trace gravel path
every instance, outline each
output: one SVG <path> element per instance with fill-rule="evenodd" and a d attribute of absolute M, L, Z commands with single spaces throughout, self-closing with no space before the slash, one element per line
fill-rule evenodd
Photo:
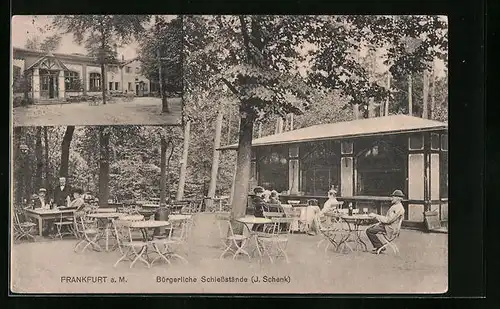
<path fill-rule="evenodd" d="M 182 98 L 172 98 L 168 99 L 170 109 L 172 113 L 161 113 L 161 101 L 159 98 L 147 97 L 139 97 L 129 102 L 125 102 L 118 99 L 105 105 L 92 106 L 85 102 L 79 103 L 52 104 L 50 105 L 33 105 L 26 107 L 17 107 L 13 109 L 13 122 L 14 126 L 47 126 L 70 125 L 178 125 L 181 123 L 182 111 Z"/>

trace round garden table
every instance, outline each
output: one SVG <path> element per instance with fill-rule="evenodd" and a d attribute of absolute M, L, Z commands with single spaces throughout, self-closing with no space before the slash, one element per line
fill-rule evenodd
<path fill-rule="evenodd" d="M 365 242 L 361 238 L 362 233 L 365 232 L 366 234 L 366 229 L 371 225 L 379 221 L 377 219 L 365 214 L 359 214 L 347 215 L 343 214 L 339 216 L 343 221 L 347 223 L 348 229 L 349 234 L 355 236 L 356 248 L 358 244 L 362 246 L 365 252 L 367 250 L 367 246 Z M 365 226 L 365 228 L 361 230 L 361 226 Z"/>
<path fill-rule="evenodd" d="M 141 230 L 145 242 L 146 242 L 150 240 L 150 238 L 148 234 L 148 229 L 160 228 L 161 227 L 166 227 L 170 225 L 170 222 L 166 221 L 149 220 L 145 221 L 132 221 L 129 226 L 129 227 L 139 229 Z"/>
<path fill-rule="evenodd" d="M 89 214 L 88 217 L 97 219 L 97 226 L 99 231 L 99 235 L 96 240 L 96 242 L 103 239 L 105 240 L 105 251 L 109 252 L 109 240 L 110 236 L 117 238 L 113 231 L 112 226 L 112 220 L 121 217 L 123 214 L 115 212 L 105 212 L 103 213 L 97 213 Z"/>
<path fill-rule="evenodd" d="M 120 217 L 121 220 L 130 221 L 142 221 L 144 220 L 144 216 L 142 215 L 124 215 Z"/>

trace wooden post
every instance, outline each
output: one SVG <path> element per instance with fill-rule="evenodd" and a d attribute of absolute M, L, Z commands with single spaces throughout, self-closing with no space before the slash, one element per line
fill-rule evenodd
<path fill-rule="evenodd" d="M 408 115 L 412 116 L 413 114 L 412 105 L 412 76 L 411 73 L 408 77 Z"/>
<path fill-rule="evenodd" d="M 213 198 L 215 197 L 217 179 L 219 163 L 220 152 L 219 152 L 221 136 L 223 117 L 223 111 L 219 110 L 216 121 L 215 130 L 214 146 L 213 151 L 213 156 L 210 183 L 208 193 L 208 197 Z"/>
<path fill-rule="evenodd" d="M 178 201 L 183 199 L 184 195 L 184 189 L 186 178 L 187 167 L 188 153 L 190 134 L 190 121 L 186 121 L 184 131 L 184 138 L 183 151 L 181 165 L 179 180 L 178 188 L 176 196 L 176 200 Z"/>

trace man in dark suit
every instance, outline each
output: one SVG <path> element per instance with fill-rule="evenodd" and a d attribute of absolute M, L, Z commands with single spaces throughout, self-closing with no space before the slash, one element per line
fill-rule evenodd
<path fill-rule="evenodd" d="M 54 204 L 57 206 L 61 206 L 65 207 L 68 206 L 71 200 L 71 195 L 72 193 L 70 188 L 66 183 L 66 178 L 64 177 L 60 177 L 59 180 L 59 186 L 57 186 L 54 190 Z"/>
<path fill-rule="evenodd" d="M 264 216 L 264 211 L 267 211 L 267 205 L 263 197 L 264 193 L 264 189 L 262 187 L 258 186 L 258 187 L 254 188 L 254 193 L 255 195 L 252 201 L 254 209 L 254 216 L 257 217 L 263 218 Z M 262 224 L 254 224 L 252 228 L 253 231 L 262 231 L 262 227 L 263 228 Z"/>

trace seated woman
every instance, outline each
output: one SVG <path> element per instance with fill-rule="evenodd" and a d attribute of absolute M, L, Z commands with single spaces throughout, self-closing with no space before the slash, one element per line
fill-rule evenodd
<path fill-rule="evenodd" d="M 336 198 L 336 194 L 337 194 L 336 190 L 332 189 L 328 193 L 328 200 L 324 203 L 323 207 L 324 208 L 320 210 L 318 206 L 308 206 L 307 215 L 307 226 L 309 227 L 308 234 L 313 235 L 319 232 L 318 227 L 314 225 L 314 220 L 315 216 L 319 216 L 322 220 L 324 217 L 327 224 L 331 224 L 331 220 L 329 216 L 325 218 L 325 213 L 331 212 L 337 208 L 339 204 Z"/>
<path fill-rule="evenodd" d="M 281 202 L 280 202 L 278 197 L 278 193 L 276 190 L 272 190 L 269 197 L 269 201 L 267 203 L 268 208 L 270 212 L 284 212 L 281 206 Z"/>
<path fill-rule="evenodd" d="M 68 207 L 69 208 L 75 208 L 76 210 L 77 211 L 82 210 L 85 205 L 85 203 L 82 194 L 83 191 L 80 189 L 78 188 L 74 190 L 73 194 L 74 200 L 71 201 Z"/>

